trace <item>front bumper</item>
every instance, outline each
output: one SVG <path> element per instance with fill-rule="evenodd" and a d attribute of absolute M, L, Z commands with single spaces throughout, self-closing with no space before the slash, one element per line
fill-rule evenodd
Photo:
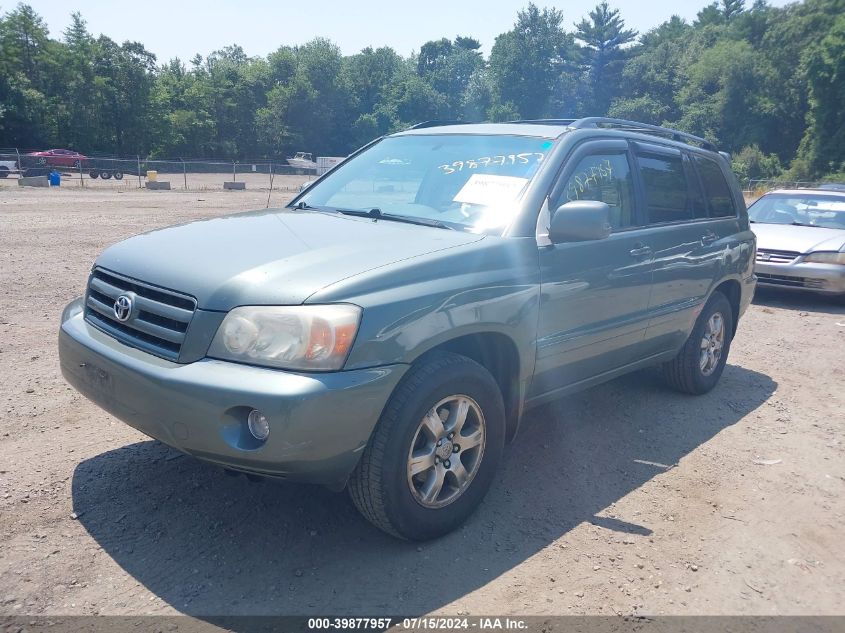
<path fill-rule="evenodd" d="M 354 468 L 391 393 L 407 369 L 405 364 L 350 371 L 304 374 L 207 359 L 188 364 L 173 363 L 125 345 L 86 323 L 81 313 L 66 308 L 59 334 L 59 354 L 62 373 L 69 383 L 94 403 L 143 433 L 195 457 L 236 470 L 333 486 L 342 485 Z M 248 433 L 246 418 L 252 408 L 261 410 L 270 421 L 270 435 L 263 444 Z"/>
<path fill-rule="evenodd" d="M 806 263 L 802 262 L 792 263 L 769 263 L 759 261 L 755 263 L 755 273 L 761 285 L 807 291 L 831 295 L 845 294 L 845 266 L 833 264 Z"/>

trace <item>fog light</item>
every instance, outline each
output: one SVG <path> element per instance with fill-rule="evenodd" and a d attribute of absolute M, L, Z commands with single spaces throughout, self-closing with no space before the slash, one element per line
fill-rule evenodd
<path fill-rule="evenodd" d="M 264 441 L 268 437 L 270 429 L 269 428 L 269 422 L 265 415 L 258 410 L 254 409 L 249 412 L 247 423 L 250 432 L 257 440 Z"/>

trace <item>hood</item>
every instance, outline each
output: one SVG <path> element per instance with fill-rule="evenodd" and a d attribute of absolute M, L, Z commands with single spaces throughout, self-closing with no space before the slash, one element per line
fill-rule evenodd
<path fill-rule="evenodd" d="M 819 227 L 811 227 L 781 224 L 751 223 L 751 229 L 757 237 L 757 249 L 792 251 L 804 254 L 813 251 L 841 251 L 845 245 L 845 230 Z"/>
<path fill-rule="evenodd" d="M 96 265 L 133 278 L 196 297 L 200 309 L 226 311 L 238 305 L 296 305 L 326 286 L 376 268 L 436 251 L 461 246 L 483 239 L 483 235 L 380 220 L 309 211 L 273 209 L 210 219 L 153 231 L 130 238 L 107 249 L 96 261 Z"/>

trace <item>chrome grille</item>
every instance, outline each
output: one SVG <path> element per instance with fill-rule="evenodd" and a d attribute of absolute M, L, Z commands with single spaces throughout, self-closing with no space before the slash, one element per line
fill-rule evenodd
<path fill-rule="evenodd" d="M 798 252 L 758 248 L 755 261 L 769 263 L 791 263 L 801 254 Z"/>
<path fill-rule="evenodd" d="M 170 360 L 178 359 L 188 326 L 196 308 L 196 301 L 191 297 L 160 288 L 98 268 L 94 270 L 90 278 L 86 298 L 85 318 L 91 324 L 124 343 Z M 114 308 L 115 300 L 122 294 L 130 294 L 135 306 L 129 319 L 125 321 L 118 320 Z"/>

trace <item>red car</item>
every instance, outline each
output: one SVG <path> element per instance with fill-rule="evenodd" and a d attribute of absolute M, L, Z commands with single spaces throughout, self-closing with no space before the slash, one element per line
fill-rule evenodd
<path fill-rule="evenodd" d="M 75 151 L 66 149 L 52 149 L 43 151 L 29 153 L 27 156 L 34 158 L 35 164 L 44 165 L 79 168 L 87 160 L 86 156 Z"/>

